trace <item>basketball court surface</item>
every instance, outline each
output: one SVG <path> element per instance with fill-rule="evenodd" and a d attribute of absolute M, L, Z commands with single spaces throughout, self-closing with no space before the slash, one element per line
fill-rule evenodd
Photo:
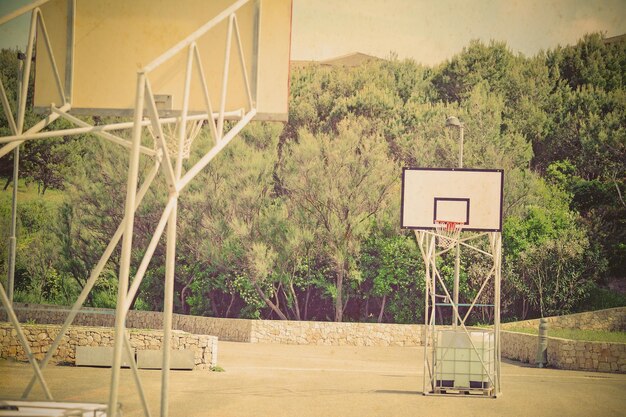
<path fill-rule="evenodd" d="M 534 416 L 623 416 L 626 409 L 626 375 L 533 368 L 521 363 L 502 361 L 503 395 L 497 398 L 458 396 L 422 396 L 423 348 L 377 347 L 292 346 L 219 342 L 218 363 L 226 372 L 192 371 L 171 371 L 170 394 L 170 415 L 187 417 L 202 416 L 287 416 L 308 417 L 341 416 L 348 417 L 389 416 L 452 416 L 456 417 L 473 416 Z M 56 400 L 106 402 L 111 370 L 107 368 L 82 368 L 66 366 L 51 366 L 44 371 Z M 0 397 L 18 399 L 33 370 L 25 363 L 0 361 Z M 123 416 L 141 416 L 142 412 L 129 369 L 122 369 L 119 400 L 122 404 Z M 158 414 L 160 372 L 140 370 L 152 414 Z M 31 399 L 43 398 L 38 386 Z"/>
<path fill-rule="evenodd" d="M 110 403 L 109 415 L 115 415 L 115 404 L 122 403 L 124 416 L 144 415 L 130 369 L 120 369 L 125 337 L 125 318 L 160 238 L 167 235 L 166 273 L 164 279 L 164 342 L 163 369 L 169 369 L 169 348 L 173 305 L 178 195 L 247 124 L 255 120 L 286 121 L 288 112 L 291 23 L 291 0 L 188 0 L 176 2 L 133 1 L 37 0 L 0 18 L 0 25 L 26 12 L 32 16 L 18 109 L 11 109 L 0 82 L 2 107 L 10 123 L 11 135 L 0 138 L 0 158 L 12 151 L 16 157 L 23 142 L 90 133 L 128 149 L 129 156 L 124 217 L 74 305 L 55 344 L 60 339 L 83 304 L 116 246 L 121 245 L 113 369 L 53 366 L 44 371 L 55 400 Z M 424 364 L 423 348 L 368 348 L 266 345 L 219 342 L 219 363 L 227 372 L 164 372 L 139 370 L 152 415 L 194 416 L 508 416 L 622 416 L 626 407 L 626 375 L 584 373 L 530 368 L 510 363 L 500 364 L 499 324 L 503 171 L 499 170 L 420 168 L 403 171 L 402 227 L 414 229 L 426 267 L 427 349 L 435 349 L 435 306 L 451 309 L 456 333 L 432 363 Z M 483 305 L 494 309 L 494 330 L 477 347 L 464 323 L 480 294 L 470 303 L 458 299 L 458 272 L 451 292 L 446 288 L 437 269 L 436 257 L 455 248 L 459 260 L 460 247 L 478 251 L 493 260 L 493 268 L 484 278 L 481 290 L 493 285 L 494 299 Z M 469 351 L 473 362 L 480 364 L 478 381 L 488 395 L 506 394 L 497 398 L 422 396 L 425 368 L 430 369 L 432 388 L 452 378 L 446 367 L 446 352 Z M 168 200 L 130 285 L 134 213 L 159 172 L 168 186 Z M 41 365 L 0 361 L 0 398 L 19 399 L 34 370 L 39 381 L 30 399 L 43 399 L 41 370 L 55 351 L 53 347 Z M 25 132 L 25 107 L 33 54 L 37 56 L 34 103 L 43 118 Z M 132 116 L 132 121 L 93 126 L 74 115 Z M 152 160 L 153 168 L 139 185 L 139 158 Z M 0 285 L 0 302 L 11 313 L 12 282 L 7 293 Z M 44 131 L 45 127 L 60 117 L 75 127 Z M 209 143 L 193 142 L 203 126 L 208 126 Z M 9 317 L 26 350 L 28 346 L 15 315 Z M 152 146 L 144 146 L 143 134 L 150 133 Z M 475 371 L 462 372 L 470 384 Z M 472 246 L 480 238 L 488 250 Z M 16 207 L 12 211 L 12 226 L 16 226 Z M 461 230 L 479 233 L 461 237 Z"/>

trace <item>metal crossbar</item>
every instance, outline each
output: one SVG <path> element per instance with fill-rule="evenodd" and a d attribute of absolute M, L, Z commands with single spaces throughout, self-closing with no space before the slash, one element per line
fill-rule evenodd
<path fill-rule="evenodd" d="M 46 384 L 42 372 L 56 351 L 62 338 L 80 310 L 112 253 L 122 240 L 115 329 L 114 354 L 108 406 L 110 416 L 116 416 L 122 349 L 130 349 L 125 330 L 125 322 L 132 298 L 137 292 L 158 242 L 167 227 L 163 359 L 161 389 L 161 417 L 168 416 L 169 350 L 172 317 L 177 208 L 179 194 L 241 131 L 258 114 L 244 57 L 244 50 L 236 12 L 251 0 L 239 0 L 165 52 L 138 72 L 134 108 L 135 114 L 132 121 L 94 126 L 69 114 L 71 108 L 72 54 L 68 56 L 65 91 L 61 80 L 42 12 L 38 7 L 47 1 L 41 0 L 0 18 L 1 24 L 30 11 L 31 17 L 27 55 L 23 72 L 26 76 L 18 95 L 17 119 L 13 114 L 4 86 L 0 79 L 0 100 L 12 134 L 0 138 L 0 158 L 27 141 L 83 134 L 92 134 L 129 150 L 129 162 L 124 216 L 98 263 L 92 271 L 80 295 L 70 310 L 61 310 L 69 313 L 51 347 L 40 364 L 33 357 L 9 299 L 1 287 L 2 303 L 18 334 L 33 368 L 34 375 L 22 395 L 27 398 L 36 382 L 40 382 L 48 398 L 52 398 Z M 33 53 L 36 27 L 41 31 L 62 106 L 51 105 L 49 114 L 27 131 L 23 132 L 28 81 Z M 169 199 L 134 278 L 130 284 L 130 255 L 133 244 L 133 228 L 135 212 L 159 171 L 163 173 L 169 189 Z M 187 53 L 184 81 L 183 108 L 178 117 L 160 117 L 149 80 L 150 73 L 185 49 Z M 224 67 L 218 112 L 214 112 L 200 55 L 196 42 L 220 23 L 227 20 L 228 25 L 223 66 Z M 183 173 L 183 153 L 184 139 L 188 137 L 187 122 L 194 122 L 197 127 L 206 121 L 215 144 L 192 166 Z M 247 98 L 247 108 L 229 112 L 225 109 L 230 73 L 229 67 L 233 40 L 242 74 L 242 82 Z M 206 114 L 189 114 L 190 88 L 194 68 L 202 87 L 200 91 L 204 98 Z M 154 160 L 154 165 L 139 191 L 137 187 L 140 153 Z M 169 153 L 163 133 L 163 125 L 177 123 L 177 152 Z M 43 129 L 60 116 L 77 127 L 42 132 Z M 150 415 L 138 372 L 132 371 L 145 415 Z M 141 144 L 143 129 L 149 126 L 155 133 L 154 147 L 150 148 Z M 112 132 L 130 129 L 131 141 Z M 236 123 L 225 132 L 225 118 L 235 119 Z M 144 108 L 147 112 L 147 119 L 143 118 Z"/>
<path fill-rule="evenodd" d="M 495 305 L 493 304 L 483 304 L 463 303 L 459 303 L 457 304 L 456 305 L 459 307 L 486 307 L 492 307 Z M 455 305 L 456 304 L 451 303 L 435 303 L 436 306 L 451 306 Z"/>
<path fill-rule="evenodd" d="M 423 385 L 425 394 L 435 393 L 438 367 L 442 366 L 437 360 L 436 347 L 436 323 L 437 307 L 451 307 L 455 318 L 452 329 L 459 327 L 460 333 L 467 337 L 467 343 L 478 359 L 484 373 L 492 387 L 484 392 L 492 393 L 497 396 L 500 392 L 500 346 L 499 325 L 500 303 L 499 292 L 501 257 L 501 234 L 496 232 L 482 233 L 458 239 L 458 244 L 483 255 L 492 260 L 493 264 L 489 271 L 484 276 L 479 290 L 471 302 L 464 303 L 450 302 L 453 298 L 446 285 L 437 266 L 436 258 L 453 249 L 456 246 L 440 251 L 436 251 L 434 241 L 438 233 L 426 230 L 415 232 L 418 245 L 425 267 L 425 326 L 424 377 Z M 474 307 L 494 308 L 494 345 L 489 351 L 489 361 L 485 362 L 477 347 L 474 343 L 466 326 L 466 321 Z M 493 302 L 478 303 L 478 300 L 482 297 L 485 290 L 490 283 L 494 285 L 493 296 Z M 488 236 L 489 252 L 465 242 L 473 240 L 478 240 Z M 466 308 L 465 315 L 461 318 L 458 308 Z M 444 359 L 447 348 L 442 350 Z M 493 368 L 487 366 L 487 363 L 493 363 Z"/>

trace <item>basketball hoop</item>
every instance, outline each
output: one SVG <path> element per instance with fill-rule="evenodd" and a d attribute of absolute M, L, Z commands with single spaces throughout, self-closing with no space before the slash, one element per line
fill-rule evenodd
<path fill-rule="evenodd" d="M 176 123 L 162 124 L 162 129 L 166 144 L 168 154 L 173 158 L 178 156 L 178 139 L 180 126 L 180 122 L 178 120 Z M 185 159 L 189 159 L 191 145 L 200 132 L 203 125 L 203 120 L 193 120 L 187 122 L 186 133 L 183 143 L 182 157 Z M 155 140 L 156 140 L 156 133 L 151 125 L 148 125 L 148 129 Z"/>
<path fill-rule="evenodd" d="M 459 240 L 460 233 L 463 227 L 463 223 L 451 221 L 443 221 L 437 220 L 435 223 L 435 228 L 437 233 L 438 239 L 438 245 L 446 249 L 453 247 Z"/>

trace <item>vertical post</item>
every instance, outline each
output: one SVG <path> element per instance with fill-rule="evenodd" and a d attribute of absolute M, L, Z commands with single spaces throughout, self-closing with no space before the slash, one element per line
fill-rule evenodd
<path fill-rule="evenodd" d="M 173 207 L 168 218 L 167 229 L 166 266 L 164 293 L 163 328 L 161 390 L 161 401 L 160 405 L 161 417 L 167 417 L 169 413 L 168 398 L 169 377 L 172 323 L 174 290 L 176 254 L 177 218 L 178 190 L 175 191 Z M 184 156 L 183 151 L 186 134 L 186 128 L 193 60 L 195 44 L 192 44 L 188 51 L 183 99 L 183 104 L 178 135 L 178 149 L 174 175 L 176 182 L 180 181 Z"/>
<path fill-rule="evenodd" d="M 460 270 L 460 244 L 457 243 L 455 253 L 455 264 L 454 275 L 453 298 L 452 303 L 454 304 L 453 313 L 453 326 L 455 329 L 460 322 L 458 310 L 459 284 Z M 463 153 L 464 131 L 464 124 L 460 122 L 458 118 L 454 116 L 451 116 L 446 119 L 445 127 L 453 127 L 459 129 L 459 150 L 458 167 L 463 168 Z"/>
<path fill-rule="evenodd" d="M 19 144 L 14 150 L 13 184 L 12 201 L 11 222 L 10 231 L 7 287 L 7 294 L 10 306 L 13 306 L 16 253 L 16 234 L 17 212 L 17 195 L 19 180 Z M 20 52 L 18 55 L 19 64 L 18 75 L 18 90 L 20 94 L 18 94 L 18 109 L 21 108 L 21 94 L 22 89 L 24 60 L 25 56 Z M 17 126 L 14 134 L 19 134 L 23 129 L 23 121 L 22 124 Z"/>
<path fill-rule="evenodd" d="M 453 298 L 453 302 L 455 306 L 455 310 L 453 313 L 454 320 L 453 327 L 456 328 L 460 322 L 460 319 L 458 311 L 459 294 L 460 278 L 460 244 L 457 242 L 455 250 L 455 262 L 454 277 Z M 459 162 L 458 164 L 459 168 L 463 168 L 463 152 L 464 130 L 464 126 L 460 121 L 458 126 L 460 131 L 459 156 Z"/>
<path fill-rule="evenodd" d="M 221 140 L 224 134 L 223 130 L 224 124 L 224 116 L 228 84 L 229 69 L 231 49 L 231 45 L 233 29 L 233 20 L 235 15 L 231 13 L 229 19 L 226 42 L 226 47 L 224 63 L 224 70 L 223 74 L 220 107 L 217 126 L 218 136 L 219 134 L 219 140 Z"/>
<path fill-rule="evenodd" d="M 11 229 L 10 227 L 9 250 L 8 274 L 7 289 L 7 294 L 10 306 L 13 306 L 14 291 L 14 287 L 16 255 L 16 234 L 17 212 L 17 196 L 19 177 L 19 144 L 14 151 L 13 183 Z"/>
<path fill-rule="evenodd" d="M 494 232 L 495 243 L 494 245 L 493 256 L 495 265 L 494 296 L 494 321 L 495 355 L 495 396 L 499 395 L 501 391 L 500 383 L 501 363 L 500 321 L 500 307 L 501 301 L 500 297 L 501 283 L 501 257 L 502 253 L 501 246 L 501 232 Z"/>
<path fill-rule="evenodd" d="M 428 311 L 430 290 L 429 275 L 429 270 L 430 262 L 427 260 L 426 255 L 428 248 L 424 246 L 427 245 L 429 240 L 426 237 L 424 231 L 418 232 L 416 230 L 415 234 L 417 238 L 417 241 L 423 256 L 425 267 L 425 274 L 424 278 L 425 282 L 424 299 L 424 321 L 423 336 L 422 334 L 424 352 L 423 365 L 423 394 L 427 394 L 426 387 L 426 375 L 428 370 L 427 351 L 429 343 L 428 339 L 429 335 L 428 319 L 429 317 Z"/>
<path fill-rule="evenodd" d="M 25 109 L 27 100 L 28 86 L 30 79 L 30 74 L 31 64 L 33 57 L 33 51 L 35 39 L 35 35 L 37 20 L 38 9 L 34 9 L 31 15 L 31 19 L 29 37 L 23 70 L 19 72 L 23 75 L 20 79 L 20 88 L 18 102 L 17 135 L 21 135 L 23 131 L 25 116 Z"/>
<path fill-rule="evenodd" d="M 458 311 L 459 292 L 460 278 L 460 245 L 457 241 L 455 251 L 455 262 L 454 275 L 453 298 L 454 309 L 453 314 L 453 328 L 457 328 L 460 319 Z"/>
<path fill-rule="evenodd" d="M 460 129 L 460 139 L 459 148 L 459 168 L 463 168 L 463 162 L 464 142 L 464 126 L 461 122 L 459 129 Z"/>
<path fill-rule="evenodd" d="M 251 88 L 253 105 L 256 109 L 258 100 L 259 68 L 260 52 L 260 18 L 261 20 L 260 0 L 255 0 L 254 6 L 253 31 L 253 56 L 251 64 Z"/>
<path fill-rule="evenodd" d="M 162 370 L 161 399 L 160 407 L 161 411 L 161 417 L 167 417 L 169 412 L 168 405 L 169 372 L 170 364 L 171 329 L 172 324 L 175 266 L 177 205 L 178 201 L 177 196 L 172 210 L 169 216 L 167 227 L 166 271 L 164 290 L 163 334 L 162 350 L 163 354 Z"/>
<path fill-rule="evenodd" d="M 536 356 L 536 363 L 537 367 L 542 368 L 547 365 L 547 347 L 548 341 L 547 337 L 548 323 L 546 318 L 542 317 L 541 316 L 540 320 L 538 336 L 538 344 Z"/>
<path fill-rule="evenodd" d="M 67 42 L 66 46 L 67 56 L 66 54 L 65 73 L 65 80 L 64 78 L 65 85 L 64 94 L 66 103 L 71 103 L 73 94 L 74 55 L 75 32 L 76 12 L 76 0 L 67 0 L 68 4 Z"/>
<path fill-rule="evenodd" d="M 19 60 L 18 89 L 18 109 L 16 130 L 15 135 L 22 135 L 24 127 L 26 102 L 27 102 L 28 86 L 30 79 L 30 73 L 35 37 L 35 33 L 38 9 L 34 9 L 31 14 L 31 18 L 28 43 L 26 56 L 24 58 L 26 62 L 22 60 L 23 54 L 18 55 Z M 17 199 L 19 160 L 19 145 L 15 148 L 14 159 L 13 184 L 11 235 L 9 245 L 9 254 L 7 287 L 9 303 L 13 305 L 15 267 L 16 249 L 16 228 L 17 206 Z"/>
<path fill-rule="evenodd" d="M 431 347 L 431 370 L 430 389 L 434 391 L 436 378 L 435 374 L 436 370 L 435 364 L 436 354 L 435 346 L 436 342 L 436 272 L 437 274 L 436 265 L 436 237 L 431 235 L 429 245 L 429 251 L 430 273 L 429 278 L 431 287 L 430 290 L 430 295 L 431 299 L 430 301 L 431 309 L 429 321 L 429 328 Z"/>
<path fill-rule="evenodd" d="M 144 72 L 138 72 L 134 120 L 132 135 L 132 145 L 129 157 L 129 167 L 124 219 L 125 223 L 121 253 L 119 278 L 114 337 L 114 351 L 108 408 L 108 416 L 115 417 L 117 413 L 117 408 L 122 350 L 125 338 L 125 325 L 126 315 L 124 307 L 128 289 L 132 244 L 135 209 L 137 187 L 141 137 L 142 129 L 141 124 L 144 104 L 145 82 L 145 76 Z"/>
<path fill-rule="evenodd" d="M 36 359 L 31 349 L 28 341 L 21 327 L 13 309 L 9 304 L 9 300 L 3 287 L 0 285 L 0 302 L 5 309 L 8 319 L 12 324 L 17 337 L 27 357 L 29 362 L 33 368 L 36 377 L 39 381 L 44 391 L 47 400 L 54 400 L 43 377 L 43 375 Z"/>

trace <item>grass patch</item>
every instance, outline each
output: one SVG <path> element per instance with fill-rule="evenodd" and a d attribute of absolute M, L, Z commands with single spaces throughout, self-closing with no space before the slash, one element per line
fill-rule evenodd
<path fill-rule="evenodd" d="M 39 195 L 38 192 L 37 185 L 33 183 L 27 185 L 25 179 L 20 179 L 18 189 L 18 204 L 28 202 L 35 200 L 44 200 L 51 203 L 56 207 L 57 207 L 64 201 L 65 197 L 64 191 L 53 189 L 48 189 L 43 196 Z M 0 204 L 5 204 L 10 207 L 12 199 L 12 183 L 5 191 L 3 189 L 6 179 L 2 179 L 0 182 Z"/>
<path fill-rule="evenodd" d="M 218 365 L 214 366 L 213 365 L 210 369 L 210 371 L 215 372 L 225 372 L 225 369 Z"/>
<path fill-rule="evenodd" d="M 626 343 L 626 332 L 619 332 L 597 331 L 573 329 L 548 329 L 548 336 L 553 337 L 574 340 L 618 343 Z M 502 330 L 537 335 L 538 333 L 538 328 L 508 328 Z"/>

